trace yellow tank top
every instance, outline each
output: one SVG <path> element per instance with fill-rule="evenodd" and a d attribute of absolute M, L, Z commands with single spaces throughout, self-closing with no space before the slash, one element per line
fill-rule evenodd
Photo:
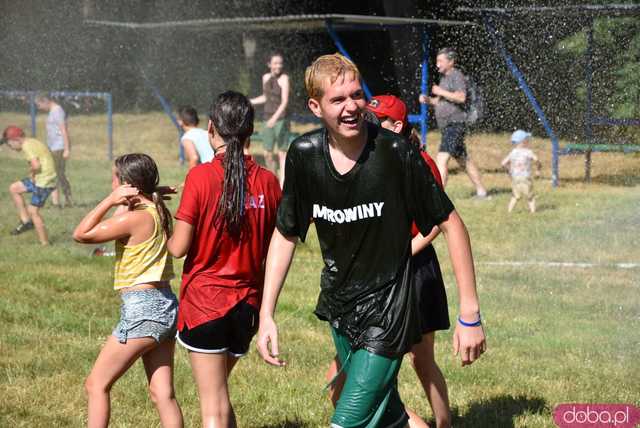
<path fill-rule="evenodd" d="M 144 210 L 151 214 L 154 220 L 154 231 L 151 237 L 143 242 L 133 245 L 126 245 L 116 239 L 115 247 L 116 253 L 114 279 L 114 290 L 135 286 L 140 284 L 171 280 L 174 276 L 172 259 L 167 250 L 167 238 L 162 228 L 159 215 L 155 206 L 151 205 L 143 205 L 135 208 Z"/>

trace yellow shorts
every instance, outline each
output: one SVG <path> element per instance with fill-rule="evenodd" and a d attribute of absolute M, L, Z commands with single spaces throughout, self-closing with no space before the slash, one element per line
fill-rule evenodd
<path fill-rule="evenodd" d="M 522 178 L 518 177 L 512 179 L 512 187 L 513 197 L 518 200 L 524 197 L 530 202 L 535 196 L 533 190 L 533 182 L 531 178 Z"/>

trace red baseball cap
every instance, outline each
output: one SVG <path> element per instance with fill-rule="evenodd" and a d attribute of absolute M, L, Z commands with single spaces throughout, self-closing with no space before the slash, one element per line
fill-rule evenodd
<path fill-rule="evenodd" d="M 10 125 L 3 131 L 2 138 L 0 141 L 0 144 L 4 144 L 11 140 L 18 138 L 24 137 L 25 136 L 24 131 L 20 128 L 16 126 L 12 125 Z"/>
<path fill-rule="evenodd" d="M 398 97 L 391 95 L 380 95 L 372 97 L 366 108 L 375 114 L 380 120 L 387 117 L 395 121 L 402 121 L 406 126 L 407 122 L 407 109 L 405 103 Z"/>

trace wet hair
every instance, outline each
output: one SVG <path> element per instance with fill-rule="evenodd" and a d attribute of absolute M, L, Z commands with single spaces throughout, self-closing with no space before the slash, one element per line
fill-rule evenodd
<path fill-rule="evenodd" d="M 164 203 L 162 196 L 157 190 L 159 182 L 159 174 L 157 166 L 153 159 L 148 155 L 140 153 L 132 153 L 119 156 L 115 161 L 115 166 L 118 177 L 121 183 L 126 183 L 135 187 L 144 195 L 153 201 L 157 209 L 162 227 L 167 236 L 171 236 L 172 230 L 172 220 L 171 215 Z"/>
<path fill-rule="evenodd" d="M 340 77 L 344 76 L 348 73 L 353 73 L 355 79 L 360 80 L 360 74 L 356 65 L 351 60 L 338 53 L 328 55 L 324 55 L 317 58 L 305 71 L 305 86 L 309 97 L 319 99 L 323 94 L 322 85 L 327 77 L 332 84 Z"/>
<path fill-rule="evenodd" d="M 198 116 L 197 111 L 194 107 L 186 105 L 178 107 L 178 115 L 180 119 L 184 123 L 189 126 L 196 126 L 199 124 L 199 120 Z"/>
<path fill-rule="evenodd" d="M 253 134 L 254 110 L 247 96 L 234 91 L 228 91 L 219 95 L 212 104 L 210 116 L 215 132 L 221 137 L 226 146 L 223 163 L 224 177 L 222 192 L 216 211 L 216 221 L 221 222 L 232 238 L 238 239 L 242 231 L 245 211 L 246 174 L 244 159 L 244 148 L 246 140 Z"/>
<path fill-rule="evenodd" d="M 438 52 L 437 55 L 445 55 L 448 60 L 455 62 L 457 62 L 458 56 L 457 52 L 453 49 L 449 47 L 443 47 L 445 48 L 441 48 Z"/>
<path fill-rule="evenodd" d="M 268 59 L 267 63 L 270 63 L 273 58 L 277 56 L 281 58 L 283 61 L 284 63 L 284 55 L 279 51 L 273 51 L 268 55 Z"/>

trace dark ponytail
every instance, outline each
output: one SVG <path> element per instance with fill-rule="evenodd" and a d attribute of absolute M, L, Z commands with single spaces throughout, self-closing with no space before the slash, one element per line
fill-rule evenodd
<path fill-rule="evenodd" d="M 166 206 L 163 198 L 161 194 L 156 190 L 151 194 L 154 203 L 158 212 L 161 224 L 164 231 L 167 237 L 170 237 L 172 234 L 172 217 L 170 212 Z"/>
<path fill-rule="evenodd" d="M 222 138 L 226 146 L 223 163 L 224 173 L 224 181 L 221 196 L 216 211 L 216 220 L 222 223 L 233 238 L 239 238 L 242 231 L 245 205 L 246 177 L 246 171 L 244 161 L 244 145 L 253 132 L 254 110 L 248 98 L 238 92 L 228 91 L 219 95 L 212 106 L 210 116 L 215 132 Z"/>
<path fill-rule="evenodd" d="M 153 201 L 157 209 L 162 227 L 167 237 L 171 236 L 172 232 L 172 219 L 171 214 L 164 203 L 162 195 L 156 190 L 159 183 L 159 174 L 157 166 L 151 157 L 145 154 L 137 153 L 123 155 L 115 159 L 115 165 L 121 184 L 127 183 L 136 188 L 144 195 Z M 130 206 L 130 209 L 134 208 Z"/>

